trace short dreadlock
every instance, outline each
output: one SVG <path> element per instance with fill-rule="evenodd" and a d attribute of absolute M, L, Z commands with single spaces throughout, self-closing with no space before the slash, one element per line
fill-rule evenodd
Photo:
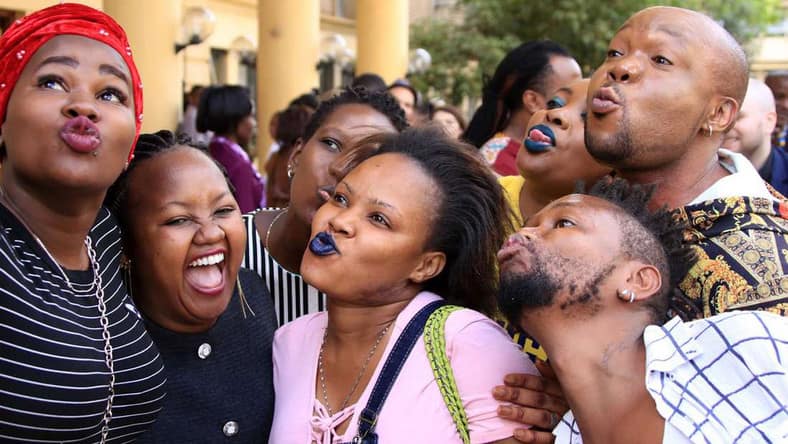
<path fill-rule="evenodd" d="M 682 301 L 684 297 L 677 288 L 679 281 L 684 278 L 697 258 L 694 250 L 683 242 L 683 234 L 686 224 L 676 219 L 671 211 L 664 207 L 655 211 L 649 210 L 648 205 L 653 193 L 653 187 L 631 184 L 623 179 L 606 177 L 599 181 L 585 193 L 603 199 L 619 208 L 617 218 L 620 224 L 622 239 L 621 251 L 630 257 L 655 266 L 662 276 L 662 285 L 659 296 L 651 298 L 645 305 L 652 313 L 653 321 L 660 325 L 667 320 L 669 309 L 674 310 L 683 305 Z M 683 308 L 678 314 L 688 316 Z"/>

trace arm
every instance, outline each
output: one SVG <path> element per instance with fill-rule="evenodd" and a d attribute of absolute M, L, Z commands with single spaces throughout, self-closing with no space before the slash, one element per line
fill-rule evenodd
<path fill-rule="evenodd" d="M 509 373 L 537 373 L 536 368 L 511 340 L 503 329 L 492 321 L 475 312 L 468 310 L 461 310 L 453 314 L 446 322 L 447 351 L 457 383 L 457 387 L 465 409 L 469 425 L 471 442 L 494 442 L 511 438 L 514 432 L 521 424 L 499 416 L 497 412 L 500 403 L 492 397 L 492 388 L 497 384 Z"/>
<path fill-rule="evenodd" d="M 554 438 L 551 431 L 560 419 L 568 410 L 568 405 L 554 373 L 548 363 L 538 361 L 537 366 L 542 376 L 523 374 L 507 374 L 504 380 L 505 385 L 494 387 L 493 394 L 495 399 L 511 403 L 511 405 L 501 405 L 498 410 L 498 416 L 524 424 L 532 424 L 534 428 L 528 429 L 520 428 L 515 431 L 514 436 L 518 442 L 540 444 L 553 442 Z"/>

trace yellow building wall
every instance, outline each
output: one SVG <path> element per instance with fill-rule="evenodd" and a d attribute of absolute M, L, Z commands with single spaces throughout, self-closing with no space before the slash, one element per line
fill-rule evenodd
<path fill-rule="evenodd" d="M 194 84 L 207 85 L 211 84 L 211 48 L 228 50 L 228 59 L 225 65 L 225 71 L 217 73 L 218 78 L 229 84 L 238 84 L 238 55 L 230 51 L 233 42 L 241 36 L 252 42 L 255 48 L 258 46 L 257 5 L 256 0 L 183 0 L 183 11 L 195 6 L 202 6 L 208 8 L 216 17 L 216 24 L 212 34 L 204 43 L 187 47 L 179 56 L 186 69 L 184 81 L 187 91 Z"/>

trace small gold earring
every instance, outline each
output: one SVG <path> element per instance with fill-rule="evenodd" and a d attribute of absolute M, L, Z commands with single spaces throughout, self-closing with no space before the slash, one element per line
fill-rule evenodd
<path fill-rule="evenodd" d="M 712 127 L 710 123 L 707 123 L 708 127 L 708 137 L 712 137 L 713 132 Z"/>

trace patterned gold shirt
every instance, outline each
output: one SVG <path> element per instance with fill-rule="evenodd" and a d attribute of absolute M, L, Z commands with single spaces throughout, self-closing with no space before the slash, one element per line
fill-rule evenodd
<path fill-rule="evenodd" d="M 699 259 L 680 283 L 679 288 L 689 300 L 688 307 L 684 307 L 681 311 L 689 312 L 690 317 L 707 317 L 731 310 L 762 310 L 785 316 L 788 312 L 788 200 L 775 192 L 778 200 L 756 197 L 734 197 L 722 198 L 687 206 L 676 210 L 676 217 L 684 220 L 689 226 L 685 233 L 685 241 L 696 246 Z"/>

